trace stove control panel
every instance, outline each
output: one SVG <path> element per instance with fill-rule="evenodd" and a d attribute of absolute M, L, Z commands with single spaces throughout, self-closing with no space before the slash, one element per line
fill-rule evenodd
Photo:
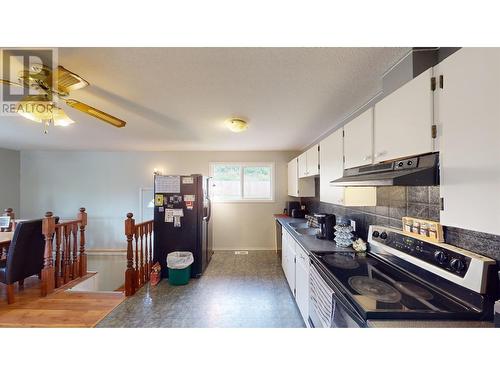
<path fill-rule="evenodd" d="M 437 244 L 433 244 L 393 231 L 382 231 L 374 230 L 372 233 L 372 240 L 403 252 L 440 268 L 461 277 L 464 277 L 471 262 L 471 258 L 464 255 L 442 247 Z"/>
<path fill-rule="evenodd" d="M 400 230 L 381 226 L 371 225 L 368 234 L 369 251 L 383 257 L 391 263 L 394 256 L 411 264 L 478 293 L 486 293 L 489 272 L 495 268 L 496 261 L 474 252 L 463 249 L 444 243 L 427 242 Z"/>

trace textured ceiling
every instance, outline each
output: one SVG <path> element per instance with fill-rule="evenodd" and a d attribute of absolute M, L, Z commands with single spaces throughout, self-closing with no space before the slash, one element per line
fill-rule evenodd
<path fill-rule="evenodd" d="M 74 93 L 73 97 L 126 120 L 128 125 L 122 129 L 117 129 L 65 106 L 64 109 L 77 123 L 67 128 L 51 128 L 49 135 L 44 135 L 40 125 L 20 117 L 0 117 L 0 147 L 19 149 L 128 150 L 299 150 L 315 140 L 381 89 L 381 75 L 410 48 L 60 48 L 59 63 L 89 81 L 92 85 Z M 239 134 L 230 133 L 222 123 L 230 116 L 241 116 L 249 120 L 249 130 Z"/>

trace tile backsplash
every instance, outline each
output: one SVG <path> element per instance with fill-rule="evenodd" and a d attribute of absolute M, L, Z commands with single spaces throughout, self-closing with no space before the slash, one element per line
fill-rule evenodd
<path fill-rule="evenodd" d="M 356 234 L 366 240 L 369 225 L 375 224 L 402 229 L 402 217 L 407 216 L 438 221 L 440 217 L 439 197 L 440 199 L 439 186 L 408 187 L 394 186 L 377 188 L 377 207 L 347 207 L 321 202 L 319 198 L 319 178 L 315 178 L 316 194 L 315 198 L 301 198 L 302 203 L 310 213 L 324 212 L 341 216 L 346 216 L 356 221 Z M 500 262 L 500 236 L 451 227 L 444 227 L 445 242 L 492 258 Z"/>

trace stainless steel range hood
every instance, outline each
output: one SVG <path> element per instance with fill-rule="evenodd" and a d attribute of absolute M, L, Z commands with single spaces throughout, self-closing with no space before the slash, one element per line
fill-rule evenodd
<path fill-rule="evenodd" d="M 439 185 L 439 153 L 433 153 L 404 159 L 383 162 L 378 164 L 353 168 L 345 170 L 343 177 L 329 183 L 334 186 L 424 186 Z"/>

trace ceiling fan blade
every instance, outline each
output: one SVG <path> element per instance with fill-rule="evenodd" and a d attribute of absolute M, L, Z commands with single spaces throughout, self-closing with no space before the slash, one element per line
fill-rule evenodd
<path fill-rule="evenodd" d="M 85 87 L 89 85 L 89 83 L 81 77 L 74 73 L 68 70 L 62 66 L 57 66 L 57 79 L 58 91 L 67 94 L 72 91 L 80 89 Z"/>
<path fill-rule="evenodd" d="M 73 108 L 90 115 L 101 120 L 106 122 L 116 127 L 120 128 L 125 126 L 126 122 L 111 115 L 97 109 L 88 105 L 73 99 L 63 99 L 66 103 L 68 105 Z"/>
<path fill-rule="evenodd" d="M 4 84 L 9 85 L 20 87 L 25 87 L 25 86 L 19 83 L 14 82 L 2 79 L 0 79 L 0 83 Z"/>

